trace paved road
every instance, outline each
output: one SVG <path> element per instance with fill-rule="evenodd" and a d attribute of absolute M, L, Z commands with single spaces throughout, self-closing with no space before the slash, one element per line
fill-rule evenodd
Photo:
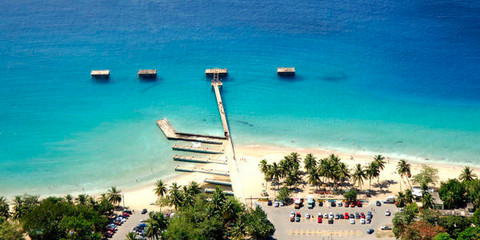
<path fill-rule="evenodd" d="M 127 234 L 134 229 L 133 228 L 139 224 L 143 220 L 147 220 L 149 216 L 148 212 L 147 214 L 141 214 L 141 210 L 135 210 L 135 211 L 128 219 L 124 224 L 118 227 L 118 231 L 113 236 L 112 240 L 122 240 L 126 239 L 126 234 Z"/>
<path fill-rule="evenodd" d="M 375 236 L 377 232 L 389 232 L 384 230 L 380 230 L 381 226 L 391 224 L 394 213 L 397 211 L 394 205 L 390 204 L 379 207 L 373 206 L 365 206 L 361 208 L 327 207 L 319 207 L 317 206 L 313 209 L 309 209 L 305 206 L 300 209 L 294 209 L 293 205 L 276 208 L 272 206 L 268 206 L 264 203 L 259 203 L 265 210 L 270 221 L 275 225 L 276 231 L 274 237 L 279 240 L 290 239 L 332 239 L 377 239 Z M 350 213 L 361 212 L 367 213 L 372 210 L 373 216 L 371 224 L 360 224 L 360 219 L 355 219 L 355 224 L 350 224 L 349 220 L 344 219 L 334 220 L 334 224 L 328 224 L 325 220 L 321 223 L 317 223 L 317 215 L 319 212 L 324 213 L 339 213 L 343 214 L 346 212 Z M 302 217 L 300 222 L 290 222 L 289 217 L 291 211 L 300 212 Z M 391 216 L 385 216 L 386 208 L 393 212 Z M 315 217 L 307 220 L 305 217 L 306 212 Z M 371 235 L 367 234 L 367 230 L 371 228 L 376 231 Z M 380 238 L 383 239 L 392 239 L 390 238 Z"/>

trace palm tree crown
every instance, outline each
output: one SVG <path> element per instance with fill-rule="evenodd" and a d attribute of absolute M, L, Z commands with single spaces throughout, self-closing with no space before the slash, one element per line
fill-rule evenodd
<path fill-rule="evenodd" d="M 476 174 L 474 174 L 472 169 L 470 167 L 466 166 L 462 171 L 459 177 L 459 178 L 462 182 L 473 181 L 475 177 L 476 179 Z"/>
<path fill-rule="evenodd" d="M 356 165 L 353 171 L 352 177 L 354 181 L 354 183 L 357 183 L 358 188 L 359 186 L 360 188 L 363 183 L 363 181 L 366 177 L 366 174 L 361 165 L 362 164 L 356 164 Z"/>
<path fill-rule="evenodd" d="M 156 186 L 154 190 L 155 194 L 159 197 L 161 197 L 163 198 L 167 192 L 167 188 L 164 182 L 161 179 L 159 180 L 155 183 L 155 187 Z"/>
<path fill-rule="evenodd" d="M 108 190 L 108 194 L 107 194 L 109 202 L 110 202 L 115 205 L 115 204 L 119 204 L 122 200 L 121 191 L 115 187 L 113 186 Z"/>

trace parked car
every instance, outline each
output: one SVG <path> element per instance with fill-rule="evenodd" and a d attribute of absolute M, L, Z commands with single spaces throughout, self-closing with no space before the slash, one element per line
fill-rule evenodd
<path fill-rule="evenodd" d="M 357 203 L 357 207 L 362 207 L 362 202 L 358 201 Z"/>
<path fill-rule="evenodd" d="M 335 220 L 336 218 L 337 220 L 340 219 L 340 214 L 338 212 L 335 216 Z"/>
<path fill-rule="evenodd" d="M 329 213 L 329 214 L 328 218 L 331 219 L 335 218 L 334 217 L 333 213 Z"/>
<path fill-rule="evenodd" d="M 343 203 L 342 205 L 342 202 L 338 202 L 337 205 L 338 207 L 342 207 Z"/>
<path fill-rule="evenodd" d="M 278 201 L 274 201 L 274 207 L 279 207 L 279 202 Z"/>
<path fill-rule="evenodd" d="M 387 216 L 390 216 L 391 214 L 391 212 L 387 209 L 385 212 L 386 217 Z"/>
<path fill-rule="evenodd" d="M 355 219 L 354 218 L 350 218 L 350 222 L 351 224 L 355 224 Z"/>
<path fill-rule="evenodd" d="M 306 219 L 310 219 L 310 214 L 306 213 L 308 214 L 305 215 Z"/>
<path fill-rule="evenodd" d="M 272 206 L 272 204 L 273 204 L 271 200 L 268 200 L 268 204 L 267 202 L 268 206 Z"/>
<path fill-rule="evenodd" d="M 334 222 L 334 220 L 333 219 L 329 219 L 328 222 L 328 224 L 333 224 Z"/>
<path fill-rule="evenodd" d="M 365 218 L 365 214 L 362 212 L 361 211 L 360 216 L 361 218 Z"/>
<path fill-rule="evenodd" d="M 143 209 L 141 213 L 142 214 L 146 214 L 148 212 L 147 209 Z"/>
<path fill-rule="evenodd" d="M 335 207 L 336 206 L 336 202 L 334 201 L 333 201 L 329 204 L 331 204 L 331 207 Z"/>
<path fill-rule="evenodd" d="M 355 218 L 358 219 L 360 219 L 360 216 L 359 212 L 356 212 L 355 214 Z"/>
<path fill-rule="evenodd" d="M 355 217 L 353 213 L 351 213 L 349 217 L 349 218 L 354 219 L 355 219 Z"/>
<path fill-rule="evenodd" d="M 366 221 L 367 224 L 370 224 L 371 223 L 371 219 L 369 217 Z"/>
<path fill-rule="evenodd" d="M 319 207 L 323 207 L 323 201 L 319 201 Z"/>
<path fill-rule="evenodd" d="M 345 219 L 349 219 L 349 214 L 346 212 L 345 211 L 344 217 Z"/>
<path fill-rule="evenodd" d="M 381 206 L 381 202 L 380 201 L 376 201 L 376 206 Z"/>
<path fill-rule="evenodd" d="M 350 204 L 350 202 L 345 202 L 345 206 L 344 204 L 345 208 L 348 208 Z"/>
<path fill-rule="evenodd" d="M 320 215 L 317 219 L 318 224 L 319 223 L 322 223 L 322 218 Z"/>
<path fill-rule="evenodd" d="M 364 218 L 361 218 L 360 220 L 361 224 L 365 224 L 365 222 L 366 222 Z"/>
<path fill-rule="evenodd" d="M 369 234 L 371 234 L 375 231 L 372 229 L 368 229 L 367 232 Z"/>
<path fill-rule="evenodd" d="M 355 203 L 353 201 L 350 205 L 351 208 L 354 208 L 355 207 Z"/>
<path fill-rule="evenodd" d="M 385 225 L 381 227 L 381 230 L 392 230 L 392 227 L 388 226 L 389 225 Z"/>
<path fill-rule="evenodd" d="M 324 213 L 324 218 L 328 218 L 328 214 L 326 213 Z"/>
<path fill-rule="evenodd" d="M 291 222 L 294 222 L 295 220 L 295 212 L 291 211 L 293 212 L 291 212 L 289 217 Z"/>

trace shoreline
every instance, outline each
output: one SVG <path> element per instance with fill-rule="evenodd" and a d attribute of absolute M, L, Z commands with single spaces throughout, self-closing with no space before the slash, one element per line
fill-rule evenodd
<path fill-rule="evenodd" d="M 398 181 L 400 177 L 396 173 L 396 164 L 401 157 L 396 156 L 392 156 L 381 153 L 371 153 L 366 151 L 356 152 L 349 152 L 324 148 L 317 148 L 309 147 L 305 148 L 288 146 L 283 146 L 279 144 L 254 144 L 252 145 L 239 145 L 235 146 L 240 176 L 242 183 L 242 193 L 246 198 L 250 197 L 259 196 L 263 188 L 264 179 L 262 174 L 259 169 L 258 164 L 262 159 L 266 159 L 269 163 L 281 160 L 283 156 L 293 152 L 298 152 L 302 160 L 307 153 L 312 153 L 318 160 L 332 154 L 338 155 L 350 168 L 357 163 L 364 165 L 372 160 L 374 155 L 381 154 L 386 158 L 386 166 L 381 175 L 380 180 L 391 180 Z M 161 178 L 168 187 L 171 183 L 176 182 L 180 185 L 185 185 L 194 180 L 202 186 L 203 180 L 209 176 L 199 173 L 185 173 L 173 172 L 168 176 L 149 179 L 126 187 L 118 186 L 125 198 L 125 205 L 133 209 L 139 210 L 145 208 L 150 211 L 158 209 L 158 206 L 152 205 L 157 199 L 153 191 L 155 182 Z M 434 161 L 405 158 L 411 165 L 413 175 L 417 174 L 423 163 L 434 167 L 439 170 L 439 182 L 444 181 L 450 178 L 457 178 L 463 166 L 471 166 L 475 173 L 480 173 L 480 166 L 460 163 L 449 163 Z M 101 191 L 94 190 L 82 192 L 66 192 L 58 194 L 39 194 L 40 198 L 51 196 L 55 196 L 62 197 L 68 194 L 75 196 L 84 193 L 96 197 L 103 193 L 107 193 L 108 189 Z M 391 195 L 395 195 L 398 190 L 398 183 L 387 188 L 392 191 Z M 368 180 L 365 180 L 362 189 L 368 188 Z M 372 180 L 372 187 L 376 181 Z M 387 172 L 390 173 L 386 178 Z"/>

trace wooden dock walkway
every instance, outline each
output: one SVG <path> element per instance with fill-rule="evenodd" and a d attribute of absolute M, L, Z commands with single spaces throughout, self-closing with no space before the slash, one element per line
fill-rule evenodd
<path fill-rule="evenodd" d="M 164 118 L 160 120 L 157 120 L 157 125 L 162 131 L 167 138 L 167 139 L 172 140 L 192 141 L 211 144 L 222 144 L 222 140 L 226 140 L 226 137 L 219 136 L 215 136 L 196 134 L 185 133 L 177 132 L 174 128 L 166 118 Z"/>
<path fill-rule="evenodd" d="M 213 169 L 195 168 L 197 167 L 192 168 L 190 167 L 176 166 L 175 169 L 175 171 L 186 172 L 195 172 L 208 174 L 224 176 L 228 176 L 230 175 L 229 171 L 222 171 Z"/>
<path fill-rule="evenodd" d="M 172 147 L 173 150 L 184 151 L 201 153 L 212 154 L 223 154 L 223 149 L 214 149 L 206 147 L 199 147 L 187 146 L 183 146 L 175 144 Z"/>
<path fill-rule="evenodd" d="M 176 161 L 190 162 L 197 163 L 209 163 L 222 164 L 226 164 L 228 163 L 224 160 L 222 160 L 207 158 L 196 157 L 190 156 L 186 156 L 174 155 L 173 158 Z"/>
<path fill-rule="evenodd" d="M 231 188 L 232 184 L 232 183 L 228 181 L 224 181 L 212 179 L 205 179 L 204 182 L 207 183 L 212 184 L 226 186 L 230 186 Z"/>

